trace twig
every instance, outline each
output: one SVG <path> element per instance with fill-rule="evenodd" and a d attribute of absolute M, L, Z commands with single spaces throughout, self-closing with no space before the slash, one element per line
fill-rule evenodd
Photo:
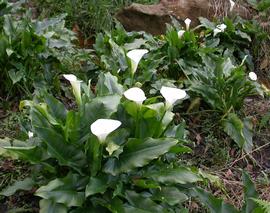
<path fill-rule="evenodd" d="M 258 151 L 265 147 L 268 147 L 266 146 L 270 145 L 270 142 L 267 143 L 255 149 L 251 152 L 246 154 L 232 162 L 232 163 L 227 166 L 230 167 L 231 167 L 238 162 L 243 159 L 247 156 L 249 156 L 253 153 Z"/>

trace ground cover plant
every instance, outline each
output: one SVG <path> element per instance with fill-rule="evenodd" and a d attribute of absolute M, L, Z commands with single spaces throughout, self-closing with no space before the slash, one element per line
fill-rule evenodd
<path fill-rule="evenodd" d="M 9 88 L 27 88 L 22 94 L 30 98 L 20 103 L 21 113 L 9 113 L 15 116 L 13 124 L 5 124 L 8 120 L 3 120 L 0 147 L 1 160 L 0 171 L 8 171 L 7 176 L 3 173 L 3 181 L 0 187 L 0 200 L 4 203 L 3 211 L 9 209 L 16 199 L 24 196 L 35 201 L 32 207 L 28 205 L 13 211 L 69 212 L 119 212 L 267 212 L 269 208 L 269 170 L 267 154 L 269 143 L 269 90 L 258 81 L 259 72 L 254 61 L 259 53 L 255 42 L 270 38 L 255 20 L 248 21 L 238 18 L 210 21 L 201 17 L 201 24 L 194 29 L 190 27 L 190 20 L 186 19 L 182 27 L 174 18 L 172 24 L 167 26 L 166 35 L 152 36 L 143 32 L 126 32 L 118 22 L 111 31 L 100 32 L 97 36 L 92 50 L 83 50 L 76 48 L 76 34 L 64 27 L 65 15 L 43 20 L 32 20 L 31 16 L 13 16 L 15 5 L 2 1 L 2 37 L 8 38 L 9 46 L 3 46 L 2 64 L 4 68 L 4 75 L 7 80 L 0 91 L 11 91 L 10 98 L 19 93 Z M 15 173 L 12 181 L 8 181 L 14 167 L 18 167 L 18 159 L 29 163 L 22 165 L 22 170 Z M 229 183 L 240 185 L 227 192 L 225 188 L 229 180 L 236 172 L 238 176 Z M 26 38 L 34 38 L 42 43 L 42 51 L 37 51 L 36 44 Z M 17 68 L 16 63 L 22 63 L 30 75 Z M 11 135 L 11 129 L 21 128 L 19 134 Z M 265 102 L 262 112 L 258 113 L 261 99 Z M 239 198 L 239 203 L 232 201 L 231 196 Z M 14 34 L 8 33 L 8 28 L 15 28 Z M 53 85 L 41 84 L 42 81 L 53 82 Z M 243 168 L 253 174 L 252 178 L 245 172 Z M 68 14 L 68 19 L 72 18 L 74 11 Z M 251 107 L 251 100 L 259 105 Z M 40 81 L 35 77 L 43 73 Z M 256 177 L 257 191 L 253 182 Z M 57 1 L 52 7 L 59 6 Z M 242 191 L 236 195 L 236 189 Z M 11 27 L 19 25 L 27 27 Z M 262 7 L 267 10 L 267 5 Z"/>
<path fill-rule="evenodd" d="M 32 20 L 30 14 L 26 12 L 19 13 L 20 18 L 18 20 L 17 14 L 10 8 L 14 8 L 14 4 L 3 1 L 1 2 L 3 16 L 1 16 L 0 41 L 1 45 L 0 58 L 1 71 L 0 76 L 2 80 L 0 92 L 1 99 L 4 102 L 15 97 L 31 96 L 35 88 L 40 88 L 45 87 L 57 90 L 57 86 L 59 83 L 58 75 L 69 70 L 76 71 L 80 70 L 80 64 L 73 63 L 84 54 L 74 48 L 72 42 L 75 38 L 74 32 L 65 28 L 65 24 L 64 15 L 42 21 Z M 16 3 L 17 10 L 26 10 L 21 6 L 17 5 Z"/>

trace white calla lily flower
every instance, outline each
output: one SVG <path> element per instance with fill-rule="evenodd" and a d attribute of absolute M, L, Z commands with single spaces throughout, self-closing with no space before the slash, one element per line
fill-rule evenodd
<path fill-rule="evenodd" d="M 182 37 L 185 32 L 185 30 L 180 30 L 179 29 L 178 34 L 179 39 Z"/>
<path fill-rule="evenodd" d="M 160 92 L 165 99 L 167 107 L 171 107 L 177 100 L 180 100 L 186 97 L 187 95 L 186 91 L 181 89 L 169 87 L 163 86 L 162 87 L 160 91 Z"/>
<path fill-rule="evenodd" d="M 221 30 L 223 33 L 227 27 L 225 24 L 219 24 L 221 25 L 217 25 L 217 28 Z"/>
<path fill-rule="evenodd" d="M 63 75 L 65 79 L 66 79 L 70 82 L 73 89 L 73 93 L 75 97 L 78 104 L 80 105 L 82 104 L 81 93 L 81 82 L 83 81 L 76 79 L 78 78 L 74 75 L 72 74 L 65 74 Z"/>
<path fill-rule="evenodd" d="M 143 90 L 137 87 L 134 87 L 129 89 L 124 92 L 124 96 L 128 99 L 137 103 L 138 104 L 142 104 L 143 101 L 147 99 L 146 98 L 145 94 Z"/>
<path fill-rule="evenodd" d="M 256 81 L 257 80 L 257 76 L 255 72 L 249 72 L 249 77 L 252 81 Z"/>
<path fill-rule="evenodd" d="M 186 28 L 186 30 L 189 30 L 191 22 L 192 21 L 188 18 L 186 18 L 184 22 L 185 22 Z"/>
<path fill-rule="evenodd" d="M 215 36 L 219 33 L 223 31 L 219 30 L 221 29 L 215 28 L 213 32 L 214 32 L 214 36 Z"/>
<path fill-rule="evenodd" d="M 145 54 L 149 52 L 147 49 L 135 49 L 133 50 L 132 50 L 127 53 L 127 57 L 130 58 L 131 62 L 131 69 L 133 75 L 136 71 L 139 63 L 142 58 Z"/>
<path fill-rule="evenodd" d="M 214 36 L 215 36 L 219 33 L 224 32 L 227 27 L 225 24 L 220 24 L 219 26 L 218 24 L 214 30 Z"/>
<path fill-rule="evenodd" d="M 117 120 L 109 119 L 99 119 L 92 123 L 90 127 L 91 131 L 99 140 L 102 144 L 105 141 L 107 136 L 112 132 L 118 128 L 121 124 L 121 122 Z"/>
<path fill-rule="evenodd" d="M 28 131 L 28 137 L 31 138 L 32 138 L 34 134 L 32 133 L 34 132 Z"/>
<path fill-rule="evenodd" d="M 235 5 L 235 2 L 231 0 L 229 0 L 230 2 L 230 13 L 232 11 Z"/>

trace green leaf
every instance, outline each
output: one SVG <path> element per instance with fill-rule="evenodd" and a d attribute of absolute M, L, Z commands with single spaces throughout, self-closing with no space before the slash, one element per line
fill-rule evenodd
<path fill-rule="evenodd" d="M 270 202 L 263 200 L 252 198 L 251 198 L 255 203 L 256 201 L 257 206 L 258 206 L 254 211 L 254 213 L 269 213 L 270 211 Z"/>
<path fill-rule="evenodd" d="M 265 11 L 266 13 L 266 10 L 270 8 L 270 1 L 268 0 L 263 0 L 259 1 L 259 2 L 257 6 L 257 9 L 260 11 Z"/>
<path fill-rule="evenodd" d="M 14 27 L 11 15 L 5 15 L 4 18 L 4 24 L 3 28 L 6 35 L 10 37 L 12 37 L 14 34 Z"/>
<path fill-rule="evenodd" d="M 51 95 L 47 93 L 45 93 L 45 95 L 44 99 L 46 103 L 48 106 L 48 111 L 57 121 L 61 121 L 63 123 L 65 122 L 66 118 L 67 111 L 64 105 L 58 100 Z"/>
<path fill-rule="evenodd" d="M 172 206 L 179 204 L 187 200 L 189 198 L 184 193 L 180 192 L 180 190 L 175 187 L 162 187 L 161 190 L 157 189 L 153 190 L 152 195 L 153 193 L 152 199 L 161 202 L 165 202 Z"/>
<path fill-rule="evenodd" d="M 56 179 L 51 181 L 45 186 L 40 187 L 36 192 L 35 195 L 52 201 L 56 203 L 60 203 L 65 205 L 69 207 L 76 206 L 81 206 L 83 203 L 85 199 L 84 192 L 79 191 L 86 186 L 86 179 L 79 176 L 79 175 L 74 174 L 70 174 L 64 178 L 60 179 Z"/>
<path fill-rule="evenodd" d="M 96 177 L 90 177 L 90 180 L 86 187 L 85 194 L 86 197 L 99 193 L 103 194 L 109 186 L 107 183 L 107 179 L 106 176 L 100 176 Z"/>
<path fill-rule="evenodd" d="M 241 121 L 236 114 L 232 113 L 230 113 L 226 119 L 223 122 L 224 131 L 237 143 L 239 147 L 244 149 L 247 153 L 248 152 L 252 151 L 253 144 L 252 139 L 253 134 L 252 133 L 252 124 L 251 120 L 247 118 L 243 120 L 245 121 L 243 122 Z"/>
<path fill-rule="evenodd" d="M 80 171 L 80 167 L 81 168 L 86 165 L 86 157 L 82 151 L 75 146 L 66 142 L 63 136 L 55 131 L 51 128 L 45 128 L 34 126 L 35 132 L 46 144 L 48 148 L 48 152 L 50 155 L 58 160 L 60 165 L 65 165 L 69 166 L 73 168 L 77 171 Z"/>
<path fill-rule="evenodd" d="M 239 211 L 235 209 L 232 205 L 228 204 L 226 204 L 223 200 L 216 198 L 211 194 L 207 192 L 202 189 L 198 188 L 194 189 L 193 189 L 191 193 L 192 195 L 198 197 L 201 202 L 207 207 L 209 208 L 210 212 L 215 213 L 239 213 Z"/>
<path fill-rule="evenodd" d="M 15 52 L 11 49 L 7 48 L 6 50 L 6 54 L 9 56 L 10 56 Z"/>
<path fill-rule="evenodd" d="M 188 168 L 184 167 L 173 168 L 169 168 L 165 167 L 166 168 L 161 168 L 157 171 L 155 171 L 147 172 L 145 175 L 146 177 L 150 177 L 156 181 L 160 182 L 161 183 L 180 184 L 194 183 L 195 182 L 202 181 L 202 178 L 197 174 Z"/>
<path fill-rule="evenodd" d="M 1 61 L 5 59 L 7 57 L 5 57 L 7 53 L 6 50 L 8 47 L 8 40 L 4 35 L 0 35 L 0 59 Z"/>
<path fill-rule="evenodd" d="M 199 17 L 199 18 L 201 25 L 208 29 L 214 30 L 216 27 L 214 23 L 210 21 L 206 18 L 202 17 Z"/>
<path fill-rule="evenodd" d="M 8 147 L 2 147 L 7 150 L 8 150 L 8 153 L 12 153 L 14 154 L 20 158 L 28 161 L 32 163 L 38 163 L 42 161 L 45 157 L 45 153 L 43 153 L 43 150 L 39 147 L 35 146 L 23 147 L 19 147 L 13 146 L 15 147 L 10 146 Z"/>
<path fill-rule="evenodd" d="M 230 76 L 232 71 L 235 67 L 232 63 L 231 59 L 229 58 L 228 58 L 222 63 L 223 73 L 226 78 Z"/>
<path fill-rule="evenodd" d="M 117 95 L 110 95 L 112 96 L 107 96 L 95 98 L 92 102 L 85 104 L 85 111 L 82 118 L 81 123 L 82 124 L 81 128 L 83 129 L 84 133 L 83 135 L 88 133 L 89 131 L 90 125 L 98 119 L 101 118 L 106 118 L 110 117 L 113 113 L 117 111 L 117 108 L 120 102 L 121 96 Z"/>
<path fill-rule="evenodd" d="M 127 50 L 127 51 L 140 48 L 142 45 L 145 45 L 146 41 L 145 39 L 140 38 L 138 39 L 133 39 L 135 40 L 131 43 L 126 43 L 124 46 L 125 50 Z"/>
<path fill-rule="evenodd" d="M 38 212 L 43 213 L 67 213 L 68 211 L 67 207 L 65 205 L 53 202 L 52 200 L 42 199 L 39 203 L 40 207 L 40 211 Z"/>
<path fill-rule="evenodd" d="M 8 71 L 9 76 L 12 81 L 13 84 L 15 84 L 20 81 L 22 81 L 20 80 L 24 77 L 24 73 L 21 71 L 14 72 L 16 71 L 12 69 Z"/>
<path fill-rule="evenodd" d="M 0 195 L 9 196 L 13 195 L 16 191 L 21 190 L 25 190 L 27 191 L 32 189 L 34 185 L 34 181 L 30 178 L 27 178 L 21 181 L 17 181 L 13 184 L 4 189 L 0 192 Z"/>
<path fill-rule="evenodd" d="M 91 163 L 89 166 L 91 173 L 92 176 L 94 176 L 100 171 L 103 155 L 103 148 L 101 144 L 97 138 L 98 137 L 92 136 L 88 139 L 88 140 L 85 147 L 87 152 L 87 158 Z"/>
<path fill-rule="evenodd" d="M 39 147 L 35 145 L 40 141 L 36 142 L 34 138 L 32 140 L 22 141 L 14 139 L 6 138 L 2 139 L 0 139 L 0 154 L 3 153 L 8 156 L 14 158 L 20 158 L 28 161 L 32 163 L 37 163 L 45 159 L 46 159 L 47 156 L 42 147 Z"/>
<path fill-rule="evenodd" d="M 252 41 L 252 40 L 248 34 L 239 30 L 238 29 L 235 33 L 235 34 L 240 36 L 241 38 L 246 39 L 250 42 Z"/>
<path fill-rule="evenodd" d="M 112 74 L 108 72 L 109 73 L 102 73 L 99 75 L 99 79 L 97 84 L 96 86 L 97 90 L 97 94 L 100 96 L 109 95 L 116 95 L 114 94 L 122 95 L 124 91 L 123 87 L 122 85 L 118 83 L 118 81 L 117 77 L 113 76 Z"/>
<path fill-rule="evenodd" d="M 125 196 L 125 197 L 131 205 L 137 209 L 142 210 L 137 212 L 158 212 L 156 213 L 166 212 L 166 210 L 161 206 L 154 202 L 151 198 L 144 196 L 141 194 L 137 193 L 133 191 L 126 191 Z"/>
<path fill-rule="evenodd" d="M 259 127 L 260 129 L 264 127 L 267 127 L 267 125 L 270 125 L 270 112 L 269 112 L 264 115 L 263 116 L 260 122 Z"/>
<path fill-rule="evenodd" d="M 253 212 L 256 207 L 257 207 L 256 202 L 250 198 L 254 198 L 254 199 L 258 198 L 258 194 L 256 190 L 255 186 L 250 177 L 249 174 L 244 171 L 243 172 L 242 177 L 243 175 L 244 191 L 244 197 L 245 203 L 243 207 L 243 211 L 241 212 L 246 213 Z"/>
<path fill-rule="evenodd" d="M 151 213 L 153 212 L 149 211 L 142 209 L 137 208 L 129 205 L 125 205 L 124 208 L 124 213 Z"/>
<path fill-rule="evenodd" d="M 68 112 L 66 115 L 66 120 L 64 128 L 64 131 L 65 139 L 69 142 L 73 144 L 77 144 L 78 145 L 82 135 L 80 134 L 82 129 L 81 126 L 81 121 L 79 112 L 69 111 Z M 87 132 L 86 133 L 87 135 Z"/>
<path fill-rule="evenodd" d="M 155 181 L 146 179 L 134 179 L 133 181 L 134 185 L 135 185 L 141 188 L 150 189 L 158 189 L 156 188 L 160 189 L 161 188 L 159 184 Z"/>
<path fill-rule="evenodd" d="M 122 172 L 128 172 L 135 168 L 144 166 L 148 164 L 151 160 L 155 159 L 169 151 L 171 147 L 172 147 L 178 143 L 178 141 L 174 139 L 167 138 L 163 139 L 158 139 L 148 138 L 143 140 L 135 139 L 130 139 L 127 143 L 122 154 L 120 154 L 118 159 L 113 158 L 109 159 L 105 165 L 104 170 L 108 173 L 113 174 L 111 175 L 116 175 Z"/>
<path fill-rule="evenodd" d="M 247 1 L 251 6 L 256 7 L 257 5 L 257 0 L 247 0 Z"/>

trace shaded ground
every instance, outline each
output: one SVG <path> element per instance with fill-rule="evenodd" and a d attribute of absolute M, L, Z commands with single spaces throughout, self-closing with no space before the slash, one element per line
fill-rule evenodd
<path fill-rule="evenodd" d="M 248 171 L 256 185 L 260 198 L 270 202 L 270 129 L 269 120 L 265 127 L 259 128 L 261 119 L 268 113 L 270 112 L 270 100 L 267 100 L 257 97 L 246 98 L 244 109 L 246 116 L 252 116 L 254 121 L 255 134 L 253 139 L 254 149 L 250 154 L 246 154 L 242 153 L 226 134 L 220 129 L 213 125 L 211 121 L 215 116 L 210 113 L 201 114 L 189 119 L 189 123 L 192 127 L 191 136 L 196 143 L 196 147 L 192 156 L 187 156 L 187 160 L 208 172 L 219 177 L 223 187 L 213 185 L 209 186 L 209 190 L 218 197 L 221 197 L 238 208 L 241 208 L 243 204 L 243 193 L 242 170 Z M 194 203 L 190 207 L 194 210 L 191 212 L 200 212 L 199 205 Z"/>

